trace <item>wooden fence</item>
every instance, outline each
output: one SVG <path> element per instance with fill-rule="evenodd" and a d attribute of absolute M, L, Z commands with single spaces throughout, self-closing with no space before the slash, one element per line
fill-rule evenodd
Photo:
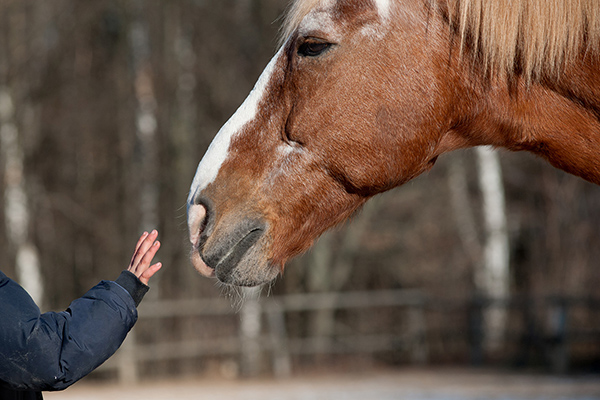
<path fill-rule="evenodd" d="M 600 327 L 583 332 L 570 329 L 569 313 L 577 307 L 600 311 L 600 299 L 580 299 L 561 297 L 546 297 L 542 299 L 516 298 L 501 300 L 485 299 L 476 297 L 465 301 L 452 301 L 429 298 L 419 290 L 391 290 L 367 292 L 317 293 L 265 297 L 259 298 L 257 290 L 247 289 L 243 303 L 237 310 L 233 309 L 231 300 L 226 298 L 143 302 L 139 309 L 140 320 L 150 321 L 178 317 L 184 318 L 232 315 L 239 320 L 239 331 L 236 335 L 200 340 L 187 340 L 171 342 L 141 343 L 136 339 L 135 328 L 116 355 L 101 367 L 105 370 L 117 369 L 120 381 L 131 382 L 140 379 L 139 365 L 145 362 L 186 359 L 207 356 L 229 356 L 238 359 L 242 375 L 254 375 L 259 369 L 259 363 L 264 355 L 268 355 L 274 375 L 280 377 L 290 375 L 292 367 L 292 356 L 312 354 L 346 354 L 373 353 L 402 348 L 409 354 L 411 362 L 421 364 L 427 363 L 429 356 L 427 335 L 428 331 L 426 313 L 430 311 L 461 310 L 469 316 L 469 325 L 463 330 L 470 338 L 471 358 L 474 364 L 482 363 L 485 352 L 482 335 L 482 316 L 488 308 L 518 309 L 525 315 L 534 307 L 542 307 L 549 326 L 542 335 L 549 345 L 552 369 L 557 372 L 565 372 L 569 363 L 569 344 L 576 340 L 591 340 L 600 342 Z M 405 323 L 403 332 L 368 334 L 351 334 L 322 337 L 291 337 L 286 330 L 286 317 L 291 313 L 330 310 L 346 310 L 356 312 L 361 309 L 375 311 L 383 307 L 394 308 L 403 315 Z M 520 333 L 523 338 L 528 333 Z"/>
<path fill-rule="evenodd" d="M 410 351 L 415 362 L 426 362 L 427 351 L 424 338 L 425 330 L 424 308 L 427 300 L 421 291 L 414 290 L 389 290 L 391 291 L 299 294 L 258 298 L 255 292 L 250 291 L 244 294 L 245 299 L 237 311 L 240 321 L 239 335 L 208 340 L 170 342 L 146 344 L 138 343 L 134 328 L 117 354 L 103 365 L 100 370 L 118 369 L 119 380 L 126 382 L 139 380 L 138 365 L 143 362 L 173 360 L 215 355 L 239 357 L 243 375 L 253 375 L 259 368 L 260 353 L 269 353 L 273 372 L 277 376 L 287 376 L 291 371 L 291 356 L 295 354 L 334 353 L 338 354 L 383 351 L 403 342 Z M 337 340 L 323 337 L 301 338 L 289 338 L 286 331 L 285 317 L 287 313 L 294 312 L 326 310 L 376 309 L 380 307 L 402 307 L 410 321 L 410 328 L 401 339 L 396 335 L 368 335 L 346 336 Z M 139 321 L 178 317 L 205 317 L 229 315 L 233 313 L 231 300 L 224 298 L 209 299 L 149 301 L 141 304 L 139 311 Z M 267 322 L 263 328 L 262 320 Z"/>

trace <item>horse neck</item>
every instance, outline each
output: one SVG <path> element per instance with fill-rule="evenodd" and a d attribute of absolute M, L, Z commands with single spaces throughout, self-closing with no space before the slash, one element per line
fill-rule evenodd
<path fill-rule="evenodd" d="M 492 145 L 516 151 L 525 150 L 543 157 L 556 167 L 600 185 L 600 62 L 589 60 L 581 61 L 566 69 L 558 79 L 546 79 L 538 83 L 530 83 L 518 78 L 511 82 L 505 79 L 488 80 L 470 87 L 469 102 L 466 107 L 470 112 L 469 118 L 462 116 L 455 130 L 468 145 Z"/>

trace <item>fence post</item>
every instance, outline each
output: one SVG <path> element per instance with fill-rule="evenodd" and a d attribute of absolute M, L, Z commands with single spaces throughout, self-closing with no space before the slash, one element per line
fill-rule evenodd
<path fill-rule="evenodd" d="M 135 357 L 136 338 L 135 329 L 132 329 L 119 349 L 118 366 L 118 379 L 121 384 L 126 384 L 137 383 L 139 380 L 139 374 Z"/>
<path fill-rule="evenodd" d="M 409 325 L 411 341 L 411 360 L 414 364 L 423 365 L 427 363 L 429 354 L 426 337 L 426 330 L 424 312 L 424 307 L 422 303 L 409 307 Z"/>
<path fill-rule="evenodd" d="M 569 364 L 569 353 L 567 336 L 568 314 L 568 308 L 567 299 L 560 297 L 550 299 L 549 313 L 548 314 L 550 333 L 550 352 L 549 356 L 551 361 L 551 367 L 553 372 L 559 374 L 563 374 L 567 372 Z"/>
<path fill-rule="evenodd" d="M 476 295 L 470 300 L 469 315 L 469 336 L 471 347 L 471 363 L 476 366 L 482 365 L 484 357 L 483 345 L 484 341 L 484 315 L 485 301 L 481 295 Z"/>
<path fill-rule="evenodd" d="M 287 340 L 287 331 L 285 325 L 285 317 L 283 308 L 279 303 L 272 301 L 268 310 L 267 311 L 267 315 L 269 324 L 271 341 L 272 359 L 273 369 L 274 375 L 278 378 L 283 378 L 291 376 L 291 360 Z"/>
<path fill-rule="evenodd" d="M 243 288 L 244 303 L 241 308 L 240 317 L 241 351 L 241 375 L 247 377 L 252 377 L 256 376 L 260 373 L 261 351 L 260 341 L 261 327 L 261 306 L 258 300 L 261 289 L 260 287 L 253 287 L 249 288 Z"/>

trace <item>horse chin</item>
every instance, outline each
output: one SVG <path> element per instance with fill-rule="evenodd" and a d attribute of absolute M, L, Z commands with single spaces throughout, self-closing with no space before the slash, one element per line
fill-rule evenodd
<path fill-rule="evenodd" d="M 215 270 L 216 276 L 220 282 L 228 285 L 249 287 L 258 286 L 270 282 L 276 278 L 279 273 L 279 269 L 271 265 L 265 258 L 261 256 L 255 247 L 243 257 L 237 265 L 231 266 L 218 266 Z"/>

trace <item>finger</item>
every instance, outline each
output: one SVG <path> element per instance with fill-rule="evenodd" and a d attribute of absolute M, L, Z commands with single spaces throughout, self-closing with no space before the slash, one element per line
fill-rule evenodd
<path fill-rule="evenodd" d="M 138 276 L 142 272 L 138 273 L 136 272 L 142 259 L 148 248 L 150 248 L 153 242 L 151 233 L 141 244 L 138 249 L 134 255 L 132 260 L 128 268 L 129 271 L 132 272 Z"/>
<path fill-rule="evenodd" d="M 138 240 L 135 247 L 135 251 L 137 251 L 141 245 L 142 243 L 149 234 L 147 231 L 144 231 L 143 233 Z"/>
<path fill-rule="evenodd" d="M 143 256 L 139 264 L 138 265 L 138 269 L 141 269 L 140 273 L 142 273 L 147 269 L 148 269 L 155 255 L 160 248 L 161 244 L 159 241 L 157 241 L 153 243 L 153 244 L 147 251 Z"/>
<path fill-rule="evenodd" d="M 141 245 L 148 235 L 148 232 L 144 231 L 143 233 L 138 240 L 135 246 L 135 249 L 130 262 L 130 266 L 133 263 L 135 256 L 137 252 Z"/>
<path fill-rule="evenodd" d="M 150 267 L 146 270 L 145 270 L 143 274 L 139 277 L 140 281 L 146 285 L 150 284 L 149 283 L 150 278 L 158 271 L 162 268 L 162 263 L 158 262 Z"/>
<path fill-rule="evenodd" d="M 132 272 L 139 278 L 149 267 L 151 263 L 153 258 L 160 247 L 160 242 L 156 241 L 143 255 L 142 259 L 133 267 L 129 270 Z"/>
<path fill-rule="evenodd" d="M 136 251 L 132 260 L 130 267 L 134 269 L 137 269 L 140 262 L 146 253 L 152 246 L 158 234 L 157 230 L 153 230 L 142 242 L 139 247 Z"/>

